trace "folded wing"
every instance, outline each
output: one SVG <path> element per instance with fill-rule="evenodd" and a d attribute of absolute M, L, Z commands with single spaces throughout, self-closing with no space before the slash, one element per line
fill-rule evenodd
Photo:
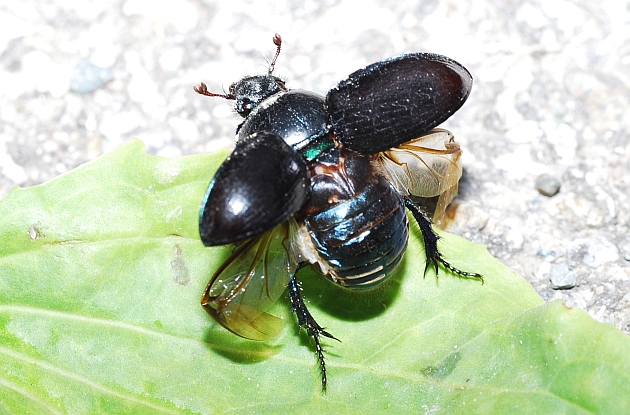
<path fill-rule="evenodd" d="M 434 222 L 439 223 L 443 217 L 446 207 L 457 194 L 458 184 L 462 174 L 461 151 L 459 144 L 455 142 L 453 136 L 449 131 L 441 129 L 435 129 L 427 134 L 379 154 L 378 160 L 390 180 L 401 194 L 427 198 L 439 196 L 437 206 L 433 218 Z"/>

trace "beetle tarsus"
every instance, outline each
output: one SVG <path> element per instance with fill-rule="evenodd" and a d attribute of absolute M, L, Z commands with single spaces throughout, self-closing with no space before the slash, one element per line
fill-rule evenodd
<path fill-rule="evenodd" d="M 444 259 L 437 246 L 437 241 L 441 238 L 433 229 L 429 219 L 419 206 L 417 206 L 410 198 L 405 198 L 405 205 L 411 212 L 419 226 L 423 236 L 426 258 L 426 264 L 424 274 L 426 274 L 431 266 L 434 267 L 437 278 L 439 268 L 438 264 L 441 263 L 443 267 L 459 277 L 480 280 L 483 285 L 484 280 L 482 275 L 477 273 L 473 273 L 461 270 L 452 265 Z"/>
<path fill-rule="evenodd" d="M 298 319 L 298 324 L 300 328 L 304 328 L 309 336 L 313 338 L 315 345 L 318 360 L 320 364 L 322 380 L 322 390 L 326 391 L 327 382 L 326 369 L 323 351 L 320 342 L 320 336 L 324 336 L 336 340 L 341 341 L 326 331 L 317 323 L 308 310 L 304 302 L 300 292 L 301 288 L 299 283 L 294 276 L 290 279 L 288 287 L 289 297 L 292 307 Z"/>

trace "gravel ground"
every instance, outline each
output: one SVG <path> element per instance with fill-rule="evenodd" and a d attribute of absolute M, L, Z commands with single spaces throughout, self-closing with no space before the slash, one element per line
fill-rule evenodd
<path fill-rule="evenodd" d="M 546 301 L 559 298 L 630 334 L 630 237 L 629 232 L 630 156 L 628 102 L 630 95 L 630 2 L 617 0 L 521 1 L 480 0 L 467 5 L 453 0 L 403 1 L 189 1 L 45 1 L 10 1 L 0 5 L 0 198 L 15 186 L 37 185 L 110 151 L 135 136 L 145 141 L 149 154 L 173 156 L 206 152 L 231 145 L 237 118 L 226 101 L 198 96 L 191 87 L 201 81 L 217 92 L 242 76 L 264 72 L 273 52 L 272 35 L 278 31 L 285 41 L 275 74 L 288 80 L 288 86 L 324 93 L 354 70 L 381 59 L 406 52 L 427 51 L 448 55 L 466 66 L 476 79 L 469 102 L 443 126 L 451 130 L 464 149 L 464 174 L 449 231 L 486 245 L 493 255 L 528 279 Z"/>

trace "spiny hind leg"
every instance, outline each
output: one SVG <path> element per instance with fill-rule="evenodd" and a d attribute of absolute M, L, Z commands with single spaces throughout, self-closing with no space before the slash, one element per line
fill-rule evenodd
<path fill-rule="evenodd" d="M 419 206 L 414 203 L 411 199 L 405 197 L 405 206 L 409 209 L 419 226 L 422 233 L 426 256 L 425 276 L 431 266 L 434 268 L 437 276 L 440 263 L 448 270 L 457 276 L 464 278 L 477 279 L 483 283 L 483 278 L 481 274 L 463 271 L 452 265 L 444 259 L 437 246 L 437 242 L 440 237 L 434 230 L 429 219 Z"/>
<path fill-rule="evenodd" d="M 289 282 L 288 287 L 289 297 L 293 310 L 297 317 L 299 327 L 305 329 L 308 335 L 312 337 L 314 341 L 317 355 L 321 370 L 322 380 L 322 388 L 325 392 L 327 383 L 326 369 L 323 351 L 320 342 L 320 336 L 324 336 L 339 341 L 339 340 L 326 331 L 317 323 L 308 310 L 301 295 L 301 287 L 294 275 Z"/>

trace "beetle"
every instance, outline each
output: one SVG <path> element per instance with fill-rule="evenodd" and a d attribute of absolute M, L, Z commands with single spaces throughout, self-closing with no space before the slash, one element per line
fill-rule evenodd
<path fill-rule="evenodd" d="M 458 277 L 483 280 L 481 274 L 459 270 L 444 259 L 437 247 L 438 236 L 416 198 L 439 197 L 433 220 L 438 222 L 456 193 L 462 171 L 461 150 L 450 132 L 435 128 L 461 107 L 470 93 L 473 78 L 462 65 L 444 56 L 426 53 L 405 54 L 372 64 L 351 74 L 323 97 L 313 92 L 288 89 L 283 80 L 272 74 L 283 42 L 277 33 L 273 38 L 276 51 L 266 75 L 248 76 L 234 83 L 222 94 L 209 92 L 204 82 L 193 88 L 200 95 L 235 100 L 234 110 L 245 119 L 237 128 L 235 149 L 219 168 L 211 182 L 201 206 L 199 228 L 201 241 L 207 246 L 235 244 L 236 248 L 210 279 L 201 301 L 203 308 L 226 329 L 246 339 L 265 340 L 278 334 L 282 328 L 282 320 L 266 312 L 287 290 L 298 324 L 313 339 L 320 368 L 322 388 L 326 389 L 327 377 L 321 336 L 338 340 L 315 321 L 304 303 L 296 273 L 309 264 L 335 283 L 347 289 L 370 290 L 385 283 L 395 272 L 406 250 L 409 231 L 407 209 L 421 229 L 426 255 L 425 274 L 432 266 L 437 274 L 440 265 Z"/>

